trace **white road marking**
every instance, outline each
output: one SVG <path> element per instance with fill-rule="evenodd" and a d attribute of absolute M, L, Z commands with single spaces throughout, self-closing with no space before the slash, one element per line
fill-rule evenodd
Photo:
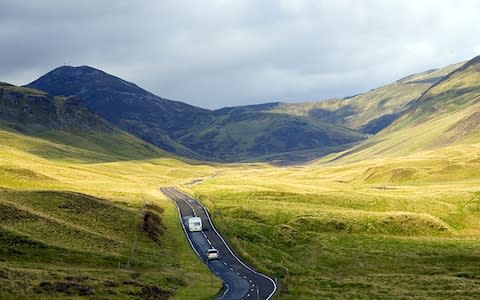
<path fill-rule="evenodd" d="M 265 275 L 254 270 L 250 267 L 247 265 L 235 255 L 229 246 L 218 231 L 216 229 L 212 222 L 209 214 L 207 210 L 203 205 L 203 204 L 198 201 L 197 202 L 203 209 L 209 221 L 210 225 L 215 232 L 222 241 L 233 257 L 245 267 L 252 272 L 258 275 L 267 279 L 272 283 L 274 288 L 272 292 L 265 300 L 269 300 L 275 293 L 277 289 L 277 285 L 273 279 Z M 187 197 L 189 197 L 188 194 Z"/>
<path fill-rule="evenodd" d="M 247 265 L 235 255 L 229 246 L 224 239 L 217 230 L 214 225 L 207 210 L 203 205 L 203 204 L 187 195 L 178 191 L 173 188 L 173 194 L 177 194 L 178 198 L 186 203 L 191 208 L 193 213 L 196 218 L 197 214 L 195 210 L 191 203 L 198 204 L 203 210 L 208 220 L 211 227 L 217 235 L 222 241 L 225 246 L 232 256 L 241 264 L 246 268 L 252 272 L 262 277 L 268 279 L 272 283 L 274 288 L 272 292 L 265 300 L 269 300 L 275 293 L 277 289 L 277 285 L 273 279 L 265 275 L 254 270 L 249 266 Z M 182 217 L 180 209 L 176 201 L 173 201 L 177 207 L 181 224 L 189 242 L 193 250 L 194 250 L 198 257 L 202 258 L 194 246 L 191 240 L 189 235 L 186 230 L 182 220 Z M 202 233 L 209 244 L 212 245 L 206 234 L 202 230 Z M 222 296 L 226 295 L 230 287 L 225 283 L 226 289 Z M 169 188 L 166 189 L 168 193 L 172 193 L 172 191 L 169 191 Z M 250 297 L 251 294 L 247 294 L 247 298 Z M 183 197 L 187 197 L 188 201 L 183 198 Z M 234 271 L 234 269 L 230 267 L 231 271 Z M 252 284 L 252 279 L 248 281 Z M 237 275 L 241 275 L 237 271 Z M 248 279 L 244 275 L 243 278 Z M 224 262 L 225 266 L 228 264 Z M 179 198 L 178 195 L 182 195 Z"/>
<path fill-rule="evenodd" d="M 226 289 L 222 295 L 221 297 L 222 297 L 227 294 L 227 293 L 229 289 L 229 285 L 227 284 L 225 284 L 226 288 Z"/>
<path fill-rule="evenodd" d="M 191 247 L 199 258 L 201 258 L 200 254 L 198 252 L 194 246 L 193 243 L 190 238 L 188 234 L 182 221 L 182 217 L 178 204 L 174 201 L 173 201 L 175 204 L 176 205 L 180 220 L 181 226 L 182 227 L 184 232 Z"/>
<path fill-rule="evenodd" d="M 211 242 L 206 235 L 205 232 L 202 231 L 202 233 L 204 237 L 212 249 L 213 246 Z"/>

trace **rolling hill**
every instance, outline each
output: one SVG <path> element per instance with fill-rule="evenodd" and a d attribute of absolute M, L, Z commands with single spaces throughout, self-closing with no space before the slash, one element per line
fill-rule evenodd
<path fill-rule="evenodd" d="M 208 123 L 212 120 L 209 111 L 178 102 L 167 100 L 154 95 L 133 84 L 99 70 L 85 66 L 76 68 L 64 66 L 53 70 L 30 84 L 27 87 L 43 90 L 54 96 L 76 96 L 82 99 L 89 109 L 113 124 L 148 142 L 156 145 L 165 150 L 188 157 L 196 156 L 192 151 L 175 142 L 174 139 L 193 126 L 199 126 L 203 123 Z"/>
<path fill-rule="evenodd" d="M 192 128 L 192 132 L 179 139 L 181 143 L 207 157 L 215 153 L 223 160 L 228 161 L 242 160 L 247 161 L 259 160 L 285 162 L 299 162 L 312 160 L 332 152 L 337 152 L 350 147 L 362 140 L 365 134 L 371 135 L 379 132 L 404 114 L 423 93 L 449 73 L 463 65 L 464 62 L 408 76 L 393 83 L 356 96 L 343 99 L 298 104 L 274 103 L 224 108 L 214 111 L 215 120 L 210 126 L 203 128 Z"/>
<path fill-rule="evenodd" d="M 278 163 L 292 163 L 312 160 L 333 152 L 338 152 L 349 148 L 363 140 L 366 134 L 370 135 L 379 132 L 404 114 L 409 108 L 423 93 L 449 73 L 460 67 L 463 63 L 453 65 L 408 76 L 393 83 L 350 98 L 298 104 L 272 103 L 248 106 L 232 107 L 211 111 L 158 97 L 133 84 L 99 70 L 89 67 L 59 67 L 26 86 L 39 89 L 57 96 L 75 96 L 83 99 L 88 108 L 112 123 L 132 134 L 163 149 L 180 155 L 199 159 L 229 162 L 248 161 L 274 161 Z"/>
<path fill-rule="evenodd" d="M 294 104 L 280 104 L 270 109 L 271 112 L 275 112 L 300 116 L 305 116 L 316 120 L 320 120 L 347 127 L 362 133 L 369 134 L 375 134 L 393 122 L 409 109 L 410 105 L 416 101 L 424 92 L 451 72 L 462 66 L 464 62 L 438 69 L 434 69 L 405 77 L 395 82 L 372 90 L 362 94 L 342 99 L 336 99 L 324 101 Z"/>
<path fill-rule="evenodd" d="M 480 112 L 480 57 L 475 57 L 437 82 L 421 95 L 400 118 L 382 131 L 350 150 L 335 158 L 349 161 L 362 160 L 377 157 L 399 157 L 425 151 L 431 151 L 445 147 L 463 144 L 474 144 L 480 141 L 480 124 L 479 120 Z"/>
<path fill-rule="evenodd" d="M 348 148 L 365 137 L 353 130 L 319 120 L 313 120 L 309 118 L 269 112 L 261 109 L 267 105 L 241 107 L 225 108 L 214 112 L 215 120 L 210 127 L 195 129 L 180 139 L 181 143 L 205 156 L 214 155 L 224 161 L 256 160 L 286 162 L 292 163 L 311 159 L 335 151 Z"/>

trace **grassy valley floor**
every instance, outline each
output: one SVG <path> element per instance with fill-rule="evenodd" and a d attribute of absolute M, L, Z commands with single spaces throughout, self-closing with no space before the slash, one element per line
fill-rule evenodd
<path fill-rule="evenodd" d="M 223 169 L 220 175 L 188 188 L 209 207 L 217 224 L 242 256 L 262 271 L 277 277 L 283 284 L 279 299 L 320 299 L 324 298 L 351 299 L 401 299 L 410 298 L 433 299 L 476 299 L 480 293 L 480 180 L 478 175 L 480 153 L 478 145 L 463 145 L 445 149 L 421 153 L 398 159 L 379 159 L 350 164 L 316 164 L 300 167 L 279 168 L 262 165 L 239 166 Z"/>
<path fill-rule="evenodd" d="M 336 298 L 341 299 L 476 298 L 480 292 L 480 181 L 480 144 L 460 145 L 388 159 L 374 158 L 353 163 L 321 161 L 304 166 L 278 167 L 264 164 L 222 165 L 191 165 L 160 153 L 154 158 L 122 160 L 105 152 L 73 146 L 1 130 L 0 157 L 0 297 L 32 299 L 66 298 L 127 299 L 143 298 L 164 299 L 212 299 L 222 285 L 216 279 L 211 284 L 209 271 L 195 256 L 187 244 L 178 221 L 175 208 L 158 190 L 159 186 L 174 185 L 200 198 L 209 208 L 217 225 L 245 259 L 261 271 L 277 277 L 283 286 L 277 299 L 303 299 Z M 53 149 L 62 154 L 56 157 L 41 155 Z"/>
<path fill-rule="evenodd" d="M 193 166 L 168 157 L 121 161 L 100 150 L 94 151 L 32 137 L 9 131 L 0 131 L 0 299 L 78 299 L 212 299 L 222 286 L 220 280 L 211 278 L 209 270 L 198 259 L 190 249 L 179 224 L 176 208 L 157 190 L 160 186 L 188 182 L 193 178 L 213 174 L 213 168 L 208 166 Z M 49 152 L 50 157 L 41 154 Z M 50 156 L 59 153 L 57 157 Z"/>

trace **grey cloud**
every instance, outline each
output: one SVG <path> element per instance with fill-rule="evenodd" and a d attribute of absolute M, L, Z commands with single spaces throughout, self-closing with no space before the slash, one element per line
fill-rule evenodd
<path fill-rule="evenodd" d="M 60 65 L 90 65 L 131 81 L 163 97 L 183 101 L 204 107 L 218 107 L 274 101 L 301 101 L 346 96 L 369 90 L 409 74 L 471 58 L 480 50 L 480 43 L 472 38 L 480 33 L 476 14 L 480 9 L 479 1 L 332 1 L 310 0 L 178 1 L 63 1 L 57 0 L 35 1 L 2 0 L 0 4 L 0 80 L 17 84 L 24 84 Z"/>

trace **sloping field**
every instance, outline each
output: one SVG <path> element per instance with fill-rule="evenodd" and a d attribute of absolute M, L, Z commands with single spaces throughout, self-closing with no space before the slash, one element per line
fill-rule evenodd
<path fill-rule="evenodd" d="M 280 105 L 271 109 L 272 112 L 283 113 L 300 116 L 308 116 L 314 119 L 319 119 L 355 129 L 363 133 L 374 134 L 387 126 L 401 116 L 409 107 L 416 100 L 427 90 L 448 74 L 462 66 L 464 62 L 451 65 L 442 68 L 411 75 L 401 79 L 395 82 L 346 99 L 336 99 L 325 101 L 300 103 L 298 104 L 286 104 Z"/>
<path fill-rule="evenodd" d="M 352 163 L 315 164 L 299 167 L 278 168 L 264 165 L 254 165 L 223 169 L 220 175 L 190 188 L 210 209 L 218 225 L 233 243 L 240 253 L 261 270 L 277 276 L 282 281 L 282 299 L 346 298 L 365 299 L 379 298 L 398 299 L 418 298 L 427 299 L 475 299 L 479 292 L 480 270 L 477 263 L 480 259 L 480 179 L 479 172 L 480 144 L 461 144 L 391 159 L 379 158 Z"/>
<path fill-rule="evenodd" d="M 136 160 L 128 160 L 128 155 L 117 161 L 118 154 L 106 148 L 91 148 L 102 143 L 87 138 L 78 146 L 67 140 L 43 139 L 26 135 L 10 130 L 0 130 L 0 253 L 0 298 L 33 299 L 67 298 L 124 299 L 148 298 L 155 299 L 189 299 L 193 298 L 210 299 L 220 290 L 219 280 L 215 279 L 211 283 L 202 279 L 210 275 L 208 270 L 194 255 L 183 237 L 174 206 L 158 192 L 157 188 L 163 184 L 185 183 L 196 177 L 210 175 L 213 168 L 206 166 L 191 166 L 168 156 L 148 159 Z M 125 148 L 121 151 L 131 151 L 132 155 L 141 155 L 141 151 Z M 105 145 L 116 140 L 98 136 Z M 67 132 L 57 132 L 62 135 L 69 136 Z M 79 139 L 71 134 L 71 139 Z"/>
<path fill-rule="evenodd" d="M 468 144 L 474 144 L 480 142 L 480 127 L 478 119 L 480 112 L 480 57 L 476 57 L 434 85 L 423 94 L 404 115 L 384 130 L 355 147 L 343 153 L 331 156 L 330 160 L 341 160 L 345 162 L 350 162 L 376 158 L 399 157 L 425 151 L 438 149 L 449 146 Z"/>

